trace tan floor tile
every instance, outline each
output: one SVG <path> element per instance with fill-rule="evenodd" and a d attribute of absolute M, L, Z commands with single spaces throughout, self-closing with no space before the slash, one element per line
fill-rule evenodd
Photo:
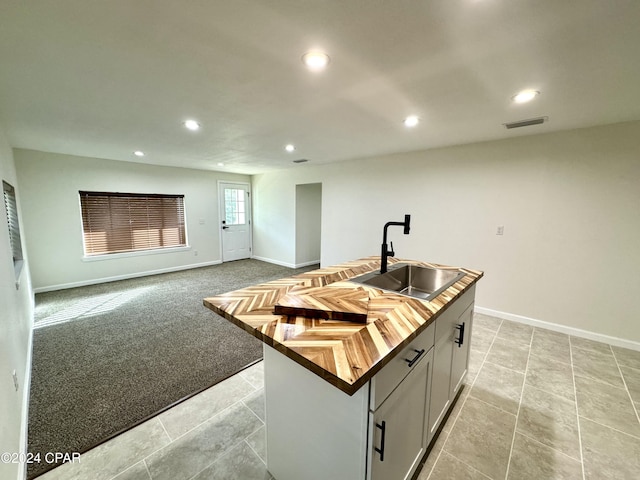
<path fill-rule="evenodd" d="M 640 471 L 640 439 L 622 433 L 581 417 L 580 421 L 585 475 L 585 480 L 622 479 L 636 480 Z"/>
<path fill-rule="evenodd" d="M 466 386 L 462 392 L 461 392 L 446 421 L 442 429 L 441 435 L 448 434 L 452 429 L 459 414 L 463 407 L 466 400 L 469 395 L 471 388 Z"/>
<path fill-rule="evenodd" d="M 551 330 L 545 328 L 535 327 L 534 330 L 534 337 L 548 341 L 560 344 L 569 344 L 569 335 L 564 333 Z"/>
<path fill-rule="evenodd" d="M 145 464 L 143 460 L 125 471 L 113 478 L 113 480 L 152 480 Z"/>
<path fill-rule="evenodd" d="M 192 478 L 192 480 L 228 480 L 232 479 L 245 480 L 267 480 L 272 478 L 268 471 L 264 463 L 247 444 L 243 442 L 238 445 L 211 465 Z"/>
<path fill-rule="evenodd" d="M 570 400 L 575 400 L 573 373 L 571 365 L 535 355 L 532 353 L 529 358 L 527 373 L 524 383 L 545 391 L 560 395 Z"/>
<path fill-rule="evenodd" d="M 261 427 L 263 423 L 242 403 L 238 403 L 178 439 L 149 457 L 145 461 L 153 480 L 185 480 L 190 479 L 224 455 Z"/>
<path fill-rule="evenodd" d="M 620 369 L 622 373 L 627 387 L 634 402 L 640 402 L 640 369 L 631 368 L 629 367 L 621 366 Z"/>
<path fill-rule="evenodd" d="M 524 374 L 486 361 L 478 375 L 469 395 L 474 397 L 515 415 L 518 411 L 524 379 Z"/>
<path fill-rule="evenodd" d="M 525 345 L 506 339 L 497 337 L 487 355 L 486 360 L 495 364 L 521 372 L 525 371 L 529 354 L 529 347 Z"/>
<path fill-rule="evenodd" d="M 219 413 L 256 390 L 239 375 L 234 375 L 199 394 L 164 412 L 158 417 L 173 440 L 186 433 Z"/>
<path fill-rule="evenodd" d="M 475 469 L 493 478 L 504 478 L 506 473 L 511 444 L 515 427 L 516 417 L 488 404 L 469 396 L 444 446 L 443 450 Z"/>
<path fill-rule="evenodd" d="M 501 325 L 504 320 L 494 317 L 474 312 L 474 317 L 473 321 L 475 326 L 480 326 L 483 328 L 497 332 Z"/>
<path fill-rule="evenodd" d="M 575 375 L 591 378 L 620 388 L 624 387 L 618 366 L 612 353 L 603 353 L 576 348 L 572 348 L 572 357 L 574 372 Z"/>
<path fill-rule="evenodd" d="M 245 405 L 264 422 L 266 414 L 265 413 L 265 403 L 264 388 L 252 392 L 248 395 L 242 400 Z"/>
<path fill-rule="evenodd" d="M 446 452 L 443 452 L 436 463 L 431 474 L 428 478 L 430 480 L 486 480 L 491 478 L 465 464 Z"/>
<path fill-rule="evenodd" d="M 41 480 L 83 480 L 87 479 L 98 480 L 110 480 L 118 474 L 130 468 L 151 454 L 169 444 L 170 440 L 158 419 L 154 418 L 81 455 L 79 463 L 67 463 L 37 478 Z"/>
<path fill-rule="evenodd" d="M 247 442 L 247 443 L 252 449 L 260 457 L 262 461 L 266 463 L 266 427 L 263 426 L 244 440 Z"/>
<path fill-rule="evenodd" d="M 513 480 L 582 480 L 582 466 L 580 461 L 566 456 L 559 452 L 516 432 L 509 469 L 508 479 Z"/>
<path fill-rule="evenodd" d="M 610 345 L 605 343 L 599 342 L 584 338 L 574 336 L 570 336 L 571 346 L 574 348 L 606 354 L 611 354 L 611 349 Z"/>
<path fill-rule="evenodd" d="M 437 439 L 432 448 L 426 460 L 419 473 L 417 480 L 427 480 L 440 454 L 448 436 L 444 431 L 443 431 Z"/>
<path fill-rule="evenodd" d="M 640 369 L 640 351 L 631 350 L 620 347 L 612 346 L 613 353 L 617 360 L 619 365 L 633 368 Z"/>
<path fill-rule="evenodd" d="M 549 358 L 553 360 L 565 363 L 571 363 L 571 353 L 569 340 L 569 336 L 564 334 L 547 330 L 536 328 L 534 331 L 531 347 L 531 352 L 536 355 Z"/>
<path fill-rule="evenodd" d="M 580 416 L 621 431 L 640 437 L 640 424 L 626 389 L 617 388 L 583 377 L 575 376 L 578 412 Z"/>
<path fill-rule="evenodd" d="M 469 365 L 468 370 L 474 372 L 474 376 L 477 374 L 483 363 L 486 357 L 486 352 L 480 351 L 472 347 L 469 352 Z"/>
<path fill-rule="evenodd" d="M 517 431 L 539 442 L 555 449 L 580 461 L 580 449 L 578 423 L 575 402 L 554 394 L 537 389 L 530 386 L 525 386 L 518 418 Z"/>
<path fill-rule="evenodd" d="M 508 340 L 513 343 L 520 343 L 527 346 L 530 345 L 533 332 L 533 327 L 531 326 L 515 322 L 504 320 L 497 333 L 498 337 Z"/>
<path fill-rule="evenodd" d="M 257 389 L 264 388 L 264 361 L 260 361 L 240 372 L 239 375 L 241 376 L 251 384 Z"/>
<path fill-rule="evenodd" d="M 477 350 L 481 352 L 486 353 L 489 349 L 496 336 L 496 332 L 478 325 L 473 325 L 473 330 L 471 340 L 471 349 Z"/>

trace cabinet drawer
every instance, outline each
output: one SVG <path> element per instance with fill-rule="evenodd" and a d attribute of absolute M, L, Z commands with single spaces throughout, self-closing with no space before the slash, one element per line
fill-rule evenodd
<path fill-rule="evenodd" d="M 435 339 L 437 343 L 444 335 L 452 335 L 455 322 L 469 307 L 474 302 L 475 292 L 475 284 L 471 289 L 466 292 L 436 319 L 436 326 Z"/>
<path fill-rule="evenodd" d="M 433 346 L 435 337 L 435 321 L 398 354 L 373 377 L 371 381 L 370 410 L 375 411 L 401 382 L 415 367 L 426 355 Z"/>

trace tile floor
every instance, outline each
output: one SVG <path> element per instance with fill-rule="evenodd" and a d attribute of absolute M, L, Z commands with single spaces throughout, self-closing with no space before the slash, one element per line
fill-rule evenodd
<path fill-rule="evenodd" d="M 637 479 L 640 473 L 640 353 L 576 337 L 476 314 L 474 323 L 470 366 L 465 389 L 419 475 L 419 480 L 498 479 Z M 263 371 L 260 363 L 83 455 L 79 464 L 67 464 L 41 476 L 38 480 L 61 480 L 80 479 L 113 480 L 206 479 L 267 480 L 272 478 L 264 465 L 265 453 Z"/>

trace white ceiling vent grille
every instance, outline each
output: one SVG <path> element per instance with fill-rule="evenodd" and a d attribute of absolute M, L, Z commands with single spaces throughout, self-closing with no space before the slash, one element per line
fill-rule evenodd
<path fill-rule="evenodd" d="M 517 121 L 503 124 L 505 128 L 510 129 L 524 127 L 528 126 L 541 124 L 548 121 L 548 117 L 539 117 L 525 120 Z"/>

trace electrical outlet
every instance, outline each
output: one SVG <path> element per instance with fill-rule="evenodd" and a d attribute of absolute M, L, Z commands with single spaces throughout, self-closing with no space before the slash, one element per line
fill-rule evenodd
<path fill-rule="evenodd" d="M 19 389 L 19 386 L 17 374 L 16 370 L 13 370 L 12 374 L 14 386 L 16 391 L 20 390 Z"/>
<path fill-rule="evenodd" d="M 198 251 L 196 250 L 194 250 L 194 256 L 198 256 Z"/>
<path fill-rule="evenodd" d="M 504 226 L 497 226 L 496 236 L 497 235 L 503 235 L 504 233 Z"/>

